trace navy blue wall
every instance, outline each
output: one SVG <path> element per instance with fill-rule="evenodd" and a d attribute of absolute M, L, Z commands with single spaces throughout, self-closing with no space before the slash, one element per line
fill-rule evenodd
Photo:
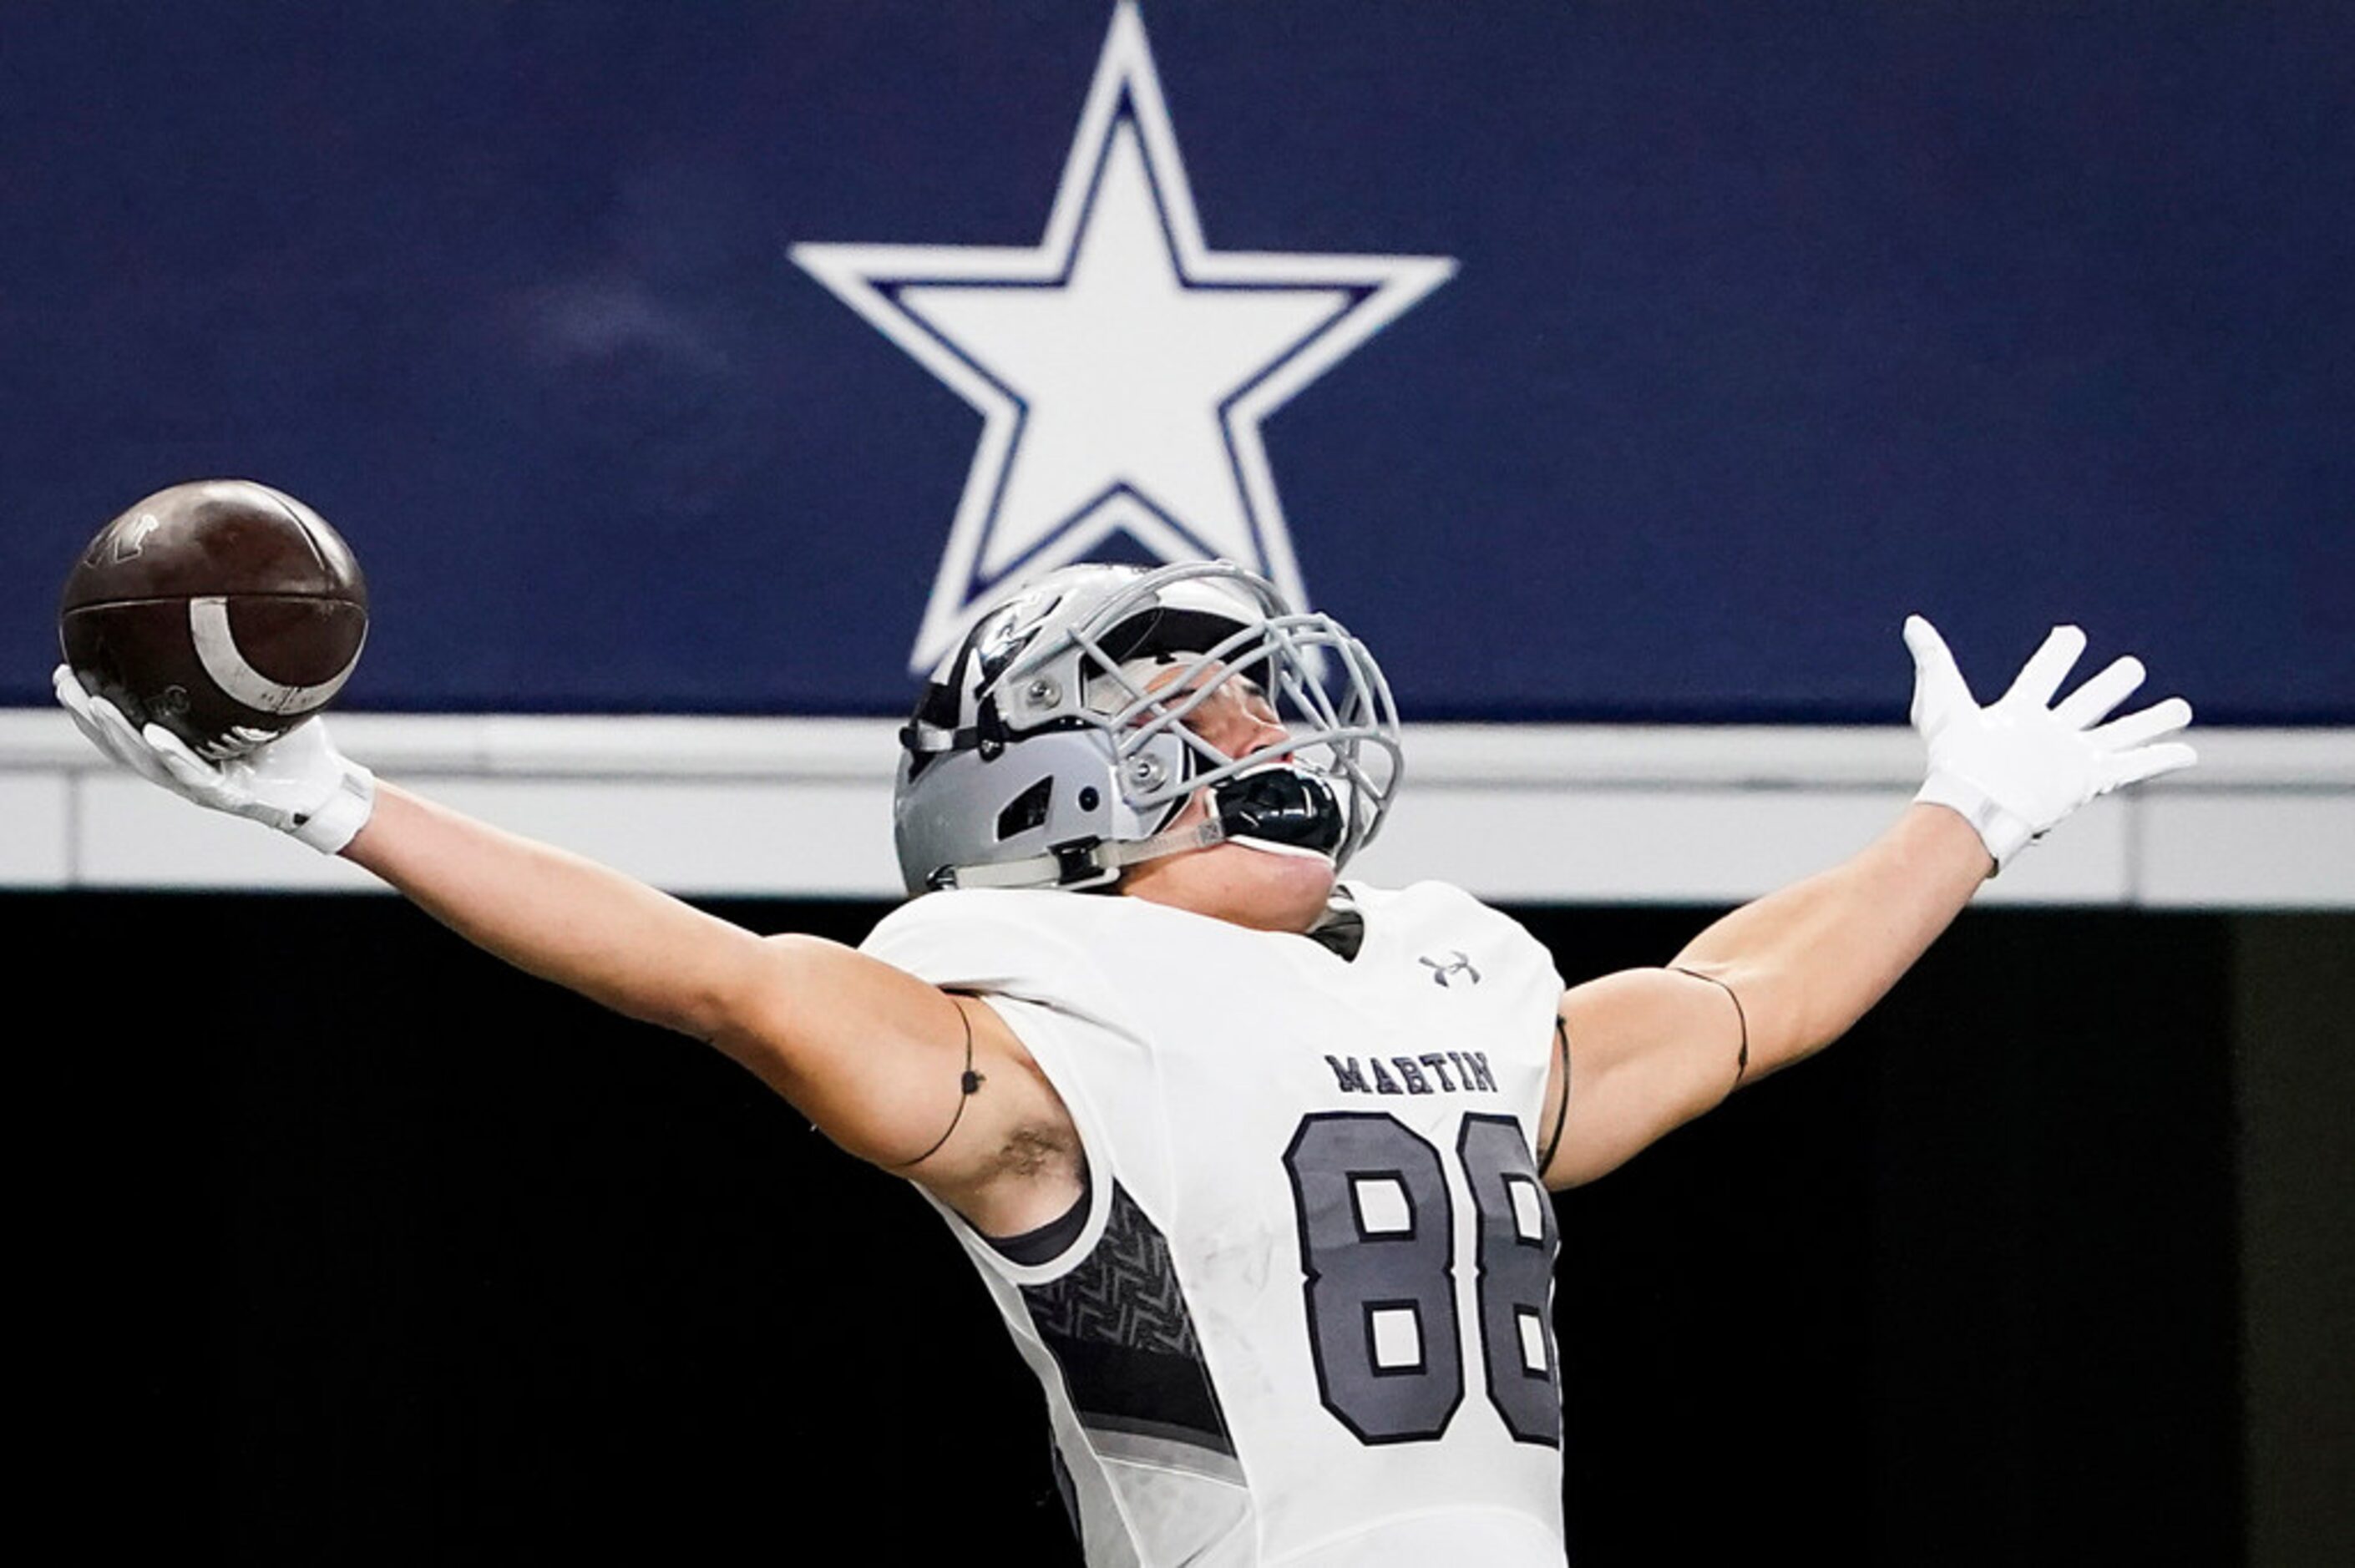
<path fill-rule="evenodd" d="M 2355 22 L 2345 5 L 2040 7 L 1446 5 L 1303 0 L 1292 5 L 1146 5 L 1144 16 L 1205 239 L 1211 250 L 1449 256 L 1459 270 L 1265 421 L 1267 463 L 1309 595 L 1375 642 L 1412 716 L 1895 719 L 1907 686 L 1897 622 L 1918 608 L 1992 681 L 2057 618 L 2082 620 L 2101 653 L 2133 647 L 2211 720 L 2353 722 L 2355 422 Z M 243 473 L 305 496 L 354 539 L 377 588 L 378 628 L 347 703 L 388 709 L 898 712 L 907 702 L 909 652 L 982 431 L 978 414 L 792 261 L 796 243 L 1038 245 L 1104 40 L 1107 11 L 1067 5 L 437 3 L 397 6 L 9 5 L 0 26 L 0 702 L 44 701 L 55 588 L 87 534 L 139 494 L 187 476 Z"/>

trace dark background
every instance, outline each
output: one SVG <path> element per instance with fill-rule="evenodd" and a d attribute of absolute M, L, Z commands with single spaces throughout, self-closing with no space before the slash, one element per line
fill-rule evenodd
<path fill-rule="evenodd" d="M 527 1561 L 643 1541 L 671 1563 L 770 1560 L 847 1522 L 868 1562 L 976 1550 L 1042 1563 L 1070 1561 L 1037 1394 L 948 1233 L 908 1189 L 833 1150 L 783 1104 L 719 1056 L 508 971 L 392 899 L 15 894 L 0 898 L 0 927 L 29 968 L 75 975 L 71 1019 L 28 1056 L 20 1114 L 53 1160 L 29 1204 L 38 1330 L 21 1342 L 38 1380 L 59 1380 L 35 1492 L 83 1499 L 103 1539 L 250 1563 Z M 2338 1092 L 2355 983 L 2355 921 L 2313 917 L 1972 911 L 1847 1043 L 1737 1099 L 1599 1184 L 1563 1198 L 1560 1289 L 1573 1561 L 1595 1568 L 1798 1552 L 1817 1563 L 2243 1561 L 2245 1421 L 2242 1252 L 2303 1245 L 2346 1203 L 2330 1166 L 2274 1137 L 2294 1215 L 2243 1234 L 2250 1134 L 2236 1127 L 2236 1077 L 2254 1059 L 2293 1100 Z M 1522 910 L 1574 978 L 1668 955 L 1708 911 Z M 2343 1239 L 2286 1287 L 2311 1319 L 2291 1359 L 2326 1349 L 2345 1303 Z M 715 906 L 753 927 L 858 936 L 879 907 L 766 903 Z M 2307 1372 L 2309 1425 L 2264 1440 L 2328 1444 L 2344 1357 Z"/>

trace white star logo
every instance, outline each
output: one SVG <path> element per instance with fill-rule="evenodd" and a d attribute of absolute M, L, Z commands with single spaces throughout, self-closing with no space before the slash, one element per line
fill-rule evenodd
<path fill-rule="evenodd" d="M 1117 6 L 1043 239 L 1034 248 L 801 244 L 794 260 L 983 414 L 984 429 L 911 660 L 921 674 L 956 644 L 977 599 L 1078 560 L 1119 531 L 1164 561 L 1223 556 L 1267 575 L 1295 606 L 1307 602 L 1259 431 L 1268 416 L 1455 272 L 1453 258 L 1214 252 L 1207 249 L 1135 0 Z"/>

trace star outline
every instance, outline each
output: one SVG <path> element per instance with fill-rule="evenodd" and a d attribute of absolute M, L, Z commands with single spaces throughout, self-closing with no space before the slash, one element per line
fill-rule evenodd
<path fill-rule="evenodd" d="M 1327 291 L 1340 296 L 1337 306 L 1211 404 L 1247 535 L 1261 558 L 1242 564 L 1263 570 L 1294 605 L 1308 602 L 1261 433 L 1263 420 L 1456 271 L 1453 257 L 1210 250 L 1201 234 L 1199 214 L 1135 0 L 1119 0 L 1039 243 L 1030 247 L 806 243 L 791 247 L 793 260 L 982 415 L 983 425 L 910 663 L 921 674 L 954 644 L 982 598 L 1027 576 L 1081 559 L 1117 531 L 1165 559 L 1201 558 L 1220 553 L 1128 476 L 1116 475 L 993 574 L 981 570 L 1031 419 L 1031 402 L 905 299 L 906 291 L 926 286 L 965 290 L 1068 288 L 1122 134 L 1132 135 L 1172 278 L 1187 292 Z"/>

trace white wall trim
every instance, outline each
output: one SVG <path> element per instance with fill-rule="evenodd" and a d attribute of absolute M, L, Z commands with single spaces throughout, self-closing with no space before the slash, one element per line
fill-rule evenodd
<path fill-rule="evenodd" d="M 1409 783 L 1390 829 L 1352 871 L 1380 882 L 1442 876 L 1495 898 L 1561 902 L 1728 902 L 1755 895 L 1852 852 L 1902 806 L 1919 778 L 1919 741 L 1903 727 L 1433 725 L 1409 730 Z M 509 827 L 592 854 L 681 894 L 887 897 L 898 893 L 888 826 L 896 724 L 887 720 L 504 715 L 432 716 L 353 713 L 334 717 L 338 745 L 381 773 Z M 2199 730 L 2200 768 L 2097 804 L 2019 861 L 1983 895 L 1989 901 L 2159 907 L 2355 908 L 2355 730 Z M 0 710 L 0 887 L 370 889 L 372 879 L 250 827 L 199 812 L 108 767 L 54 710 Z"/>

